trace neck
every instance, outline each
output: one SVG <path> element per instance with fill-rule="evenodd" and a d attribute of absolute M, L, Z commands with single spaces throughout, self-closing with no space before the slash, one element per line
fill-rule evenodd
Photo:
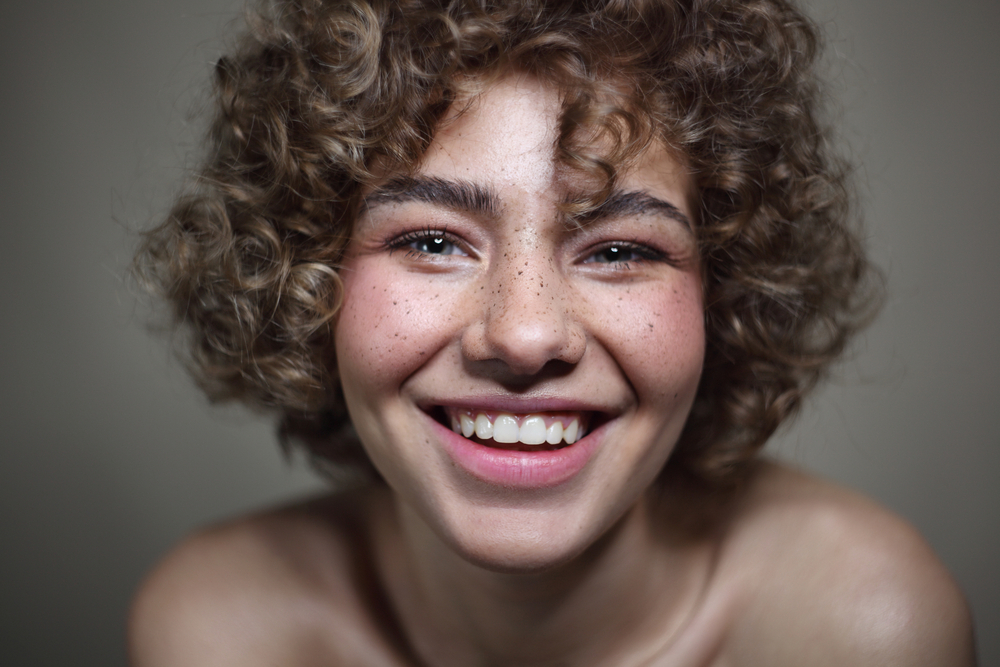
<path fill-rule="evenodd" d="M 414 650 L 430 665 L 505 665 L 635 665 L 663 647 L 690 616 L 710 571 L 711 553 L 704 541 L 685 538 L 666 529 L 664 517 L 647 497 L 639 501 L 596 543 L 569 562 L 540 572 L 506 573 L 492 571 L 466 561 L 445 545 L 413 511 L 403 505 L 386 510 L 375 542 L 387 591 Z"/>

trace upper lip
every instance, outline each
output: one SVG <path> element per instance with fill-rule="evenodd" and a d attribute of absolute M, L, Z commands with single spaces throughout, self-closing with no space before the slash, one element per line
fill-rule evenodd
<path fill-rule="evenodd" d="M 525 397 L 505 395 L 483 395 L 432 399 L 418 402 L 418 407 L 426 412 L 442 407 L 447 407 L 488 412 L 501 412 L 513 414 L 524 414 L 550 412 L 568 413 L 573 412 L 585 412 L 610 413 L 617 412 L 609 405 L 575 398 L 555 397 Z"/>

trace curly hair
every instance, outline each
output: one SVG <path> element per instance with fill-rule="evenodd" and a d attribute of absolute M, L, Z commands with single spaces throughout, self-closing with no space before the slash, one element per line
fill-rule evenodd
<path fill-rule="evenodd" d="M 190 368 L 212 400 L 234 399 L 280 412 L 282 442 L 301 441 L 320 463 L 365 465 L 365 454 L 354 440 L 338 381 L 331 329 L 343 295 L 337 271 L 363 191 L 381 175 L 414 169 L 445 112 L 511 70 L 525 71 L 559 87 L 564 97 L 557 147 L 559 160 L 596 178 L 594 192 L 569 206 L 585 213 L 608 196 L 623 165 L 656 140 L 683 157 L 698 192 L 697 237 L 702 258 L 707 342 L 704 370 L 694 406 L 668 466 L 717 484 L 734 480 L 844 350 L 846 343 L 874 311 L 875 282 L 850 211 L 849 170 L 832 149 L 823 123 L 815 68 L 819 41 L 816 27 L 786 0 L 277 0 L 249 15 L 249 28 L 233 53 L 215 66 L 215 108 L 204 166 L 164 223 L 147 234 L 136 258 L 137 273 L 171 303 L 175 320 L 190 332 Z"/>

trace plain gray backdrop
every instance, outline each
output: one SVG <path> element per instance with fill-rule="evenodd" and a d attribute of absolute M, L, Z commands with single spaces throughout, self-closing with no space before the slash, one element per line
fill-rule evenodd
<path fill-rule="evenodd" d="M 0 251 L 0 393 L 0 665 L 125 665 L 124 630 L 128 600 L 143 574 L 171 544 L 196 526 L 322 488 L 300 460 L 285 464 L 274 443 L 272 424 L 234 408 L 209 408 L 171 358 L 166 340 L 147 334 L 144 311 L 124 277 L 137 229 L 159 219 L 192 163 L 201 126 L 192 120 L 212 66 L 242 6 L 242 0 L 39 0 L 0 7 Z M 1000 664 L 1000 457 L 997 323 L 1000 300 L 1000 167 L 1000 39 L 1000 4 L 993 0 L 812 0 L 811 11 L 827 33 L 830 77 L 844 139 L 857 163 L 872 253 L 889 278 L 885 311 L 794 426 L 782 432 L 773 449 L 777 454 L 871 495 L 917 525 L 954 574 L 975 610 L 982 665 Z"/>

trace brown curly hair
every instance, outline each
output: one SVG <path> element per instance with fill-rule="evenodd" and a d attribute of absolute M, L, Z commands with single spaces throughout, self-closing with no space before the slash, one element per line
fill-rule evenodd
<path fill-rule="evenodd" d="M 699 393 L 669 466 L 714 482 L 734 481 L 777 427 L 793 412 L 873 310 L 873 275 L 849 212 L 848 171 L 832 150 L 821 119 L 816 74 L 818 30 L 786 0 L 277 0 L 250 15 L 249 28 L 233 54 L 219 60 L 215 69 L 215 109 L 204 167 L 164 223 L 146 235 L 136 260 L 139 275 L 172 303 L 174 318 L 190 332 L 191 368 L 209 396 L 280 410 L 282 442 L 301 441 L 320 463 L 365 465 L 339 390 L 330 326 L 342 300 L 337 268 L 364 188 L 376 183 L 378 174 L 407 172 L 418 163 L 445 111 L 512 69 L 527 71 L 559 87 L 565 96 L 557 149 L 561 160 L 597 178 L 594 193 L 567 206 L 585 214 L 612 190 L 619 169 L 652 141 L 660 141 L 685 158 L 698 194 L 697 236 L 703 260 L 707 351 Z"/>

